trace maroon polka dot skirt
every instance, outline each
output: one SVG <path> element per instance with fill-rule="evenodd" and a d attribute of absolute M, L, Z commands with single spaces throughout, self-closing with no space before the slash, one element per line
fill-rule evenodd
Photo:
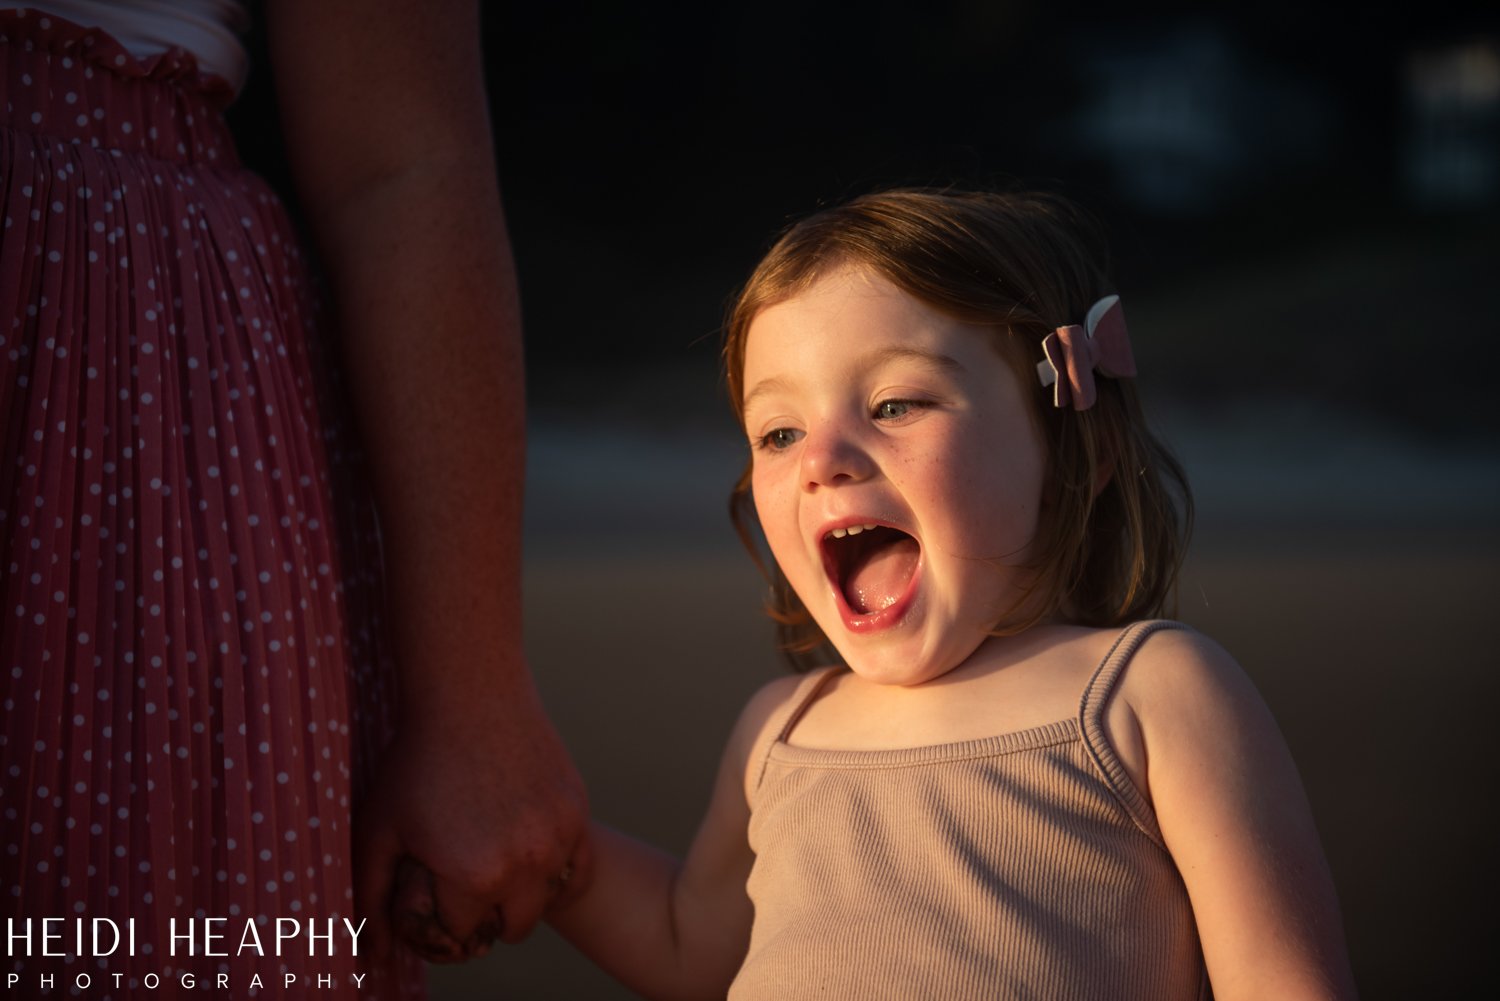
<path fill-rule="evenodd" d="M 323 342 L 306 264 L 281 203 L 257 177 L 240 167 L 219 113 L 229 94 L 180 51 L 139 63 L 106 36 L 54 19 L 0 12 L 0 688 L 0 933 L 10 935 L 0 985 L 16 997 L 39 995 L 50 974 L 56 995 L 134 999 L 156 982 L 176 996 L 185 979 L 215 997 L 421 997 L 416 964 L 392 972 L 353 956 L 343 919 L 353 922 L 350 819 L 363 779 L 390 727 L 393 679 L 378 647 L 378 540 L 357 483 L 359 465 Z M 112 927 L 134 939 L 108 952 Z"/>

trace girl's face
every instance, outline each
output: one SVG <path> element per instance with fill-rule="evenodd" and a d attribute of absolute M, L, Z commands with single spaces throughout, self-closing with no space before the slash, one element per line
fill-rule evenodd
<path fill-rule="evenodd" d="M 821 278 L 804 293 L 762 310 L 749 327 L 744 360 L 744 420 L 753 448 L 752 491 L 761 526 L 782 572 L 823 631 L 858 675 L 880 684 L 915 685 L 938 677 L 967 660 L 1030 578 L 1021 567 L 1035 531 L 1046 463 L 1042 436 L 1029 414 L 1029 396 L 993 344 L 994 330 L 955 320 L 927 306 L 868 269 L 845 266 Z"/>

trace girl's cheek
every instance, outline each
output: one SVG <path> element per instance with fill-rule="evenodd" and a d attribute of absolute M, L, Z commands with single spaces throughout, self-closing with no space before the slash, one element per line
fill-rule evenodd
<path fill-rule="evenodd" d="M 774 485 L 768 482 L 769 477 L 758 469 L 752 475 L 751 490 L 758 521 L 762 531 L 769 541 L 775 537 L 783 505 L 779 503 L 778 493 Z"/>

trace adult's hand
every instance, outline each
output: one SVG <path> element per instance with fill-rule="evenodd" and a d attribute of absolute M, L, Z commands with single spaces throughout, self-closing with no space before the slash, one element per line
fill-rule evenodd
<path fill-rule="evenodd" d="M 586 832 L 587 810 L 583 785 L 529 685 L 514 693 L 485 726 L 467 712 L 455 720 L 420 720 L 399 734 L 382 762 L 375 787 L 356 821 L 356 909 L 366 919 L 372 948 L 387 950 L 395 933 L 430 961 L 453 961 L 480 954 L 496 936 L 514 942 L 526 936 L 549 905 L 584 888 L 591 873 Z"/>

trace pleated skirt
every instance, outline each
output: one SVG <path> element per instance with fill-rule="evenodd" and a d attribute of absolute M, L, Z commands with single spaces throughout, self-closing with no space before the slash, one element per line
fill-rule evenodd
<path fill-rule="evenodd" d="M 385 970 L 352 953 L 351 811 L 393 721 L 394 679 L 380 642 L 378 536 L 359 481 L 360 465 L 304 255 L 282 205 L 258 177 L 240 167 L 220 112 L 228 93 L 180 51 L 142 63 L 104 35 L 49 18 L 3 13 L 0 32 L 0 602 L 0 909 L 17 996 L 34 996 L 50 975 L 58 995 L 134 999 L 156 982 L 177 992 L 185 978 L 216 996 L 421 997 L 421 973 L 413 961 Z M 94 948 L 91 932 L 110 930 L 133 934 L 134 955 Z M 245 949 L 249 921 L 262 947 Z"/>

